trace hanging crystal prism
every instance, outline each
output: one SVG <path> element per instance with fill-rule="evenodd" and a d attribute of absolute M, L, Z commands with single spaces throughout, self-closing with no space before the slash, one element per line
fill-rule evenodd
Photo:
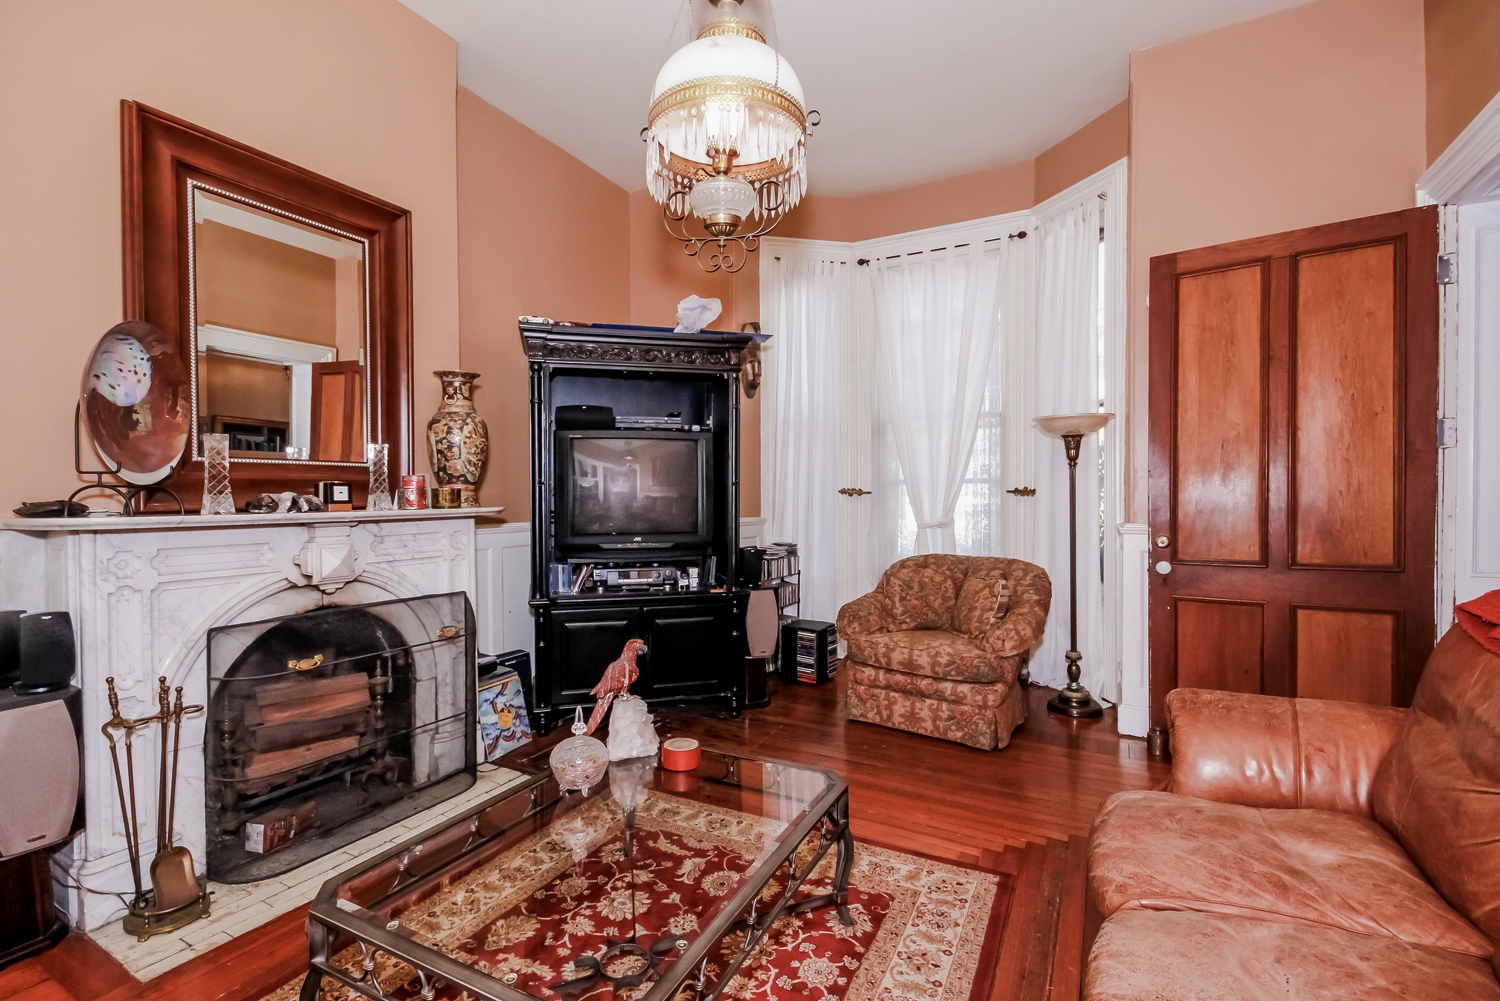
<path fill-rule="evenodd" d="M 235 505 L 231 489 L 228 450 L 229 435 L 225 434 L 203 434 L 204 462 L 204 487 L 200 514 L 205 516 L 235 514 Z"/>
<path fill-rule="evenodd" d="M 389 483 L 388 460 L 389 444 L 367 444 L 367 454 L 369 473 L 369 484 L 366 509 L 370 511 L 381 511 L 394 510 L 395 506 Z"/>

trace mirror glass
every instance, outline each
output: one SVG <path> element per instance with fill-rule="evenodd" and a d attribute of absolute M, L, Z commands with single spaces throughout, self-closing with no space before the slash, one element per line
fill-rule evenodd
<path fill-rule="evenodd" d="M 367 242 L 363 239 L 235 196 L 190 180 L 187 187 L 191 214 L 189 319 L 194 339 L 193 392 L 198 425 L 193 444 L 194 459 L 203 456 L 202 434 L 227 433 L 231 459 L 364 463 L 368 436 L 368 321 Z"/>

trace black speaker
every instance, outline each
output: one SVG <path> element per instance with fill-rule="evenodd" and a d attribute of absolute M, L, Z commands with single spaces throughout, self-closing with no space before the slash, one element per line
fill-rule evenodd
<path fill-rule="evenodd" d="M 565 405 L 556 407 L 554 414 L 555 429 L 560 431 L 573 430 L 615 430 L 615 416 L 612 407 L 596 405 Z"/>
<path fill-rule="evenodd" d="M 19 619 L 19 650 L 20 676 L 13 689 L 19 694 L 38 694 L 66 689 L 74 674 L 76 659 L 75 641 L 70 614 L 66 612 L 38 612 L 22 615 Z"/>
<path fill-rule="evenodd" d="M 84 811 L 80 765 L 82 749 L 82 697 L 78 688 L 66 687 L 61 691 L 25 696 L 0 689 L 0 841 L 0 968 L 51 947 L 67 933 L 67 925 L 53 907 L 48 849 L 74 836 L 83 829 Z"/>
<path fill-rule="evenodd" d="M 25 614 L 24 610 L 0 610 L 0 689 L 10 688 L 20 677 L 19 655 L 19 639 L 20 617 Z"/>

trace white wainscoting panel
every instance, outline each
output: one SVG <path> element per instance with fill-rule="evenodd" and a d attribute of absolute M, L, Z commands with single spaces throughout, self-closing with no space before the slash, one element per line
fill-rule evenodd
<path fill-rule="evenodd" d="M 1118 526 L 1121 543 L 1121 596 L 1120 639 L 1121 689 L 1118 711 L 1118 730 L 1121 734 L 1144 737 L 1148 733 L 1150 699 L 1148 611 L 1149 585 L 1148 566 L 1150 558 L 1148 528 L 1142 524 L 1122 524 Z"/>
<path fill-rule="evenodd" d="M 764 531 L 766 519 L 762 517 L 745 517 L 740 520 L 740 547 L 763 545 L 764 541 Z"/>
<path fill-rule="evenodd" d="M 478 526 L 475 531 L 477 591 L 476 617 L 479 631 L 479 648 L 482 653 L 494 654 L 522 649 L 534 655 L 534 625 L 529 605 L 530 589 L 530 523 L 509 523 L 495 526 Z"/>

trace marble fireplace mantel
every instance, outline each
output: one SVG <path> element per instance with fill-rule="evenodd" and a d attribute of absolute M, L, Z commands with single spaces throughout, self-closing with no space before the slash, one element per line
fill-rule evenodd
<path fill-rule="evenodd" d="M 124 909 L 108 891 L 129 892 L 131 881 L 109 750 L 99 728 L 110 716 L 104 678 L 115 677 L 124 716 L 151 716 L 157 676 L 183 687 L 187 703 L 207 702 L 207 631 L 213 627 L 305 611 L 326 603 L 354 604 L 463 590 L 476 599 L 475 520 L 499 515 L 500 508 L 266 515 L 101 517 L 0 520 L 0 608 L 69 611 L 79 645 L 76 683 L 84 693 L 84 777 L 86 820 L 85 832 L 55 857 L 64 880 L 99 892 L 63 891 L 72 924 L 87 930 L 99 927 Z M 183 721 L 176 842 L 190 848 L 201 873 L 204 855 L 203 716 Z M 155 852 L 154 784 L 138 785 L 143 859 Z M 156 733 L 139 732 L 135 744 L 138 784 L 157 760 Z"/>

